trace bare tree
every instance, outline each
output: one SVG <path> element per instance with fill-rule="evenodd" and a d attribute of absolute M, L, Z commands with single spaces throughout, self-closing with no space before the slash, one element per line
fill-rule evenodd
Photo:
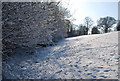
<path fill-rule="evenodd" d="M 116 22 L 115 18 L 107 16 L 108 17 L 100 18 L 97 23 L 100 28 L 103 28 L 104 32 L 107 33 L 109 28 L 111 28 Z"/>
<path fill-rule="evenodd" d="M 87 28 L 90 28 L 93 24 L 93 20 L 89 17 L 85 17 L 84 23 Z"/>
<path fill-rule="evenodd" d="M 89 17 L 85 17 L 84 24 L 84 26 L 86 30 L 85 32 L 87 33 L 85 35 L 89 34 L 88 33 L 89 28 L 93 25 L 93 20 Z"/>

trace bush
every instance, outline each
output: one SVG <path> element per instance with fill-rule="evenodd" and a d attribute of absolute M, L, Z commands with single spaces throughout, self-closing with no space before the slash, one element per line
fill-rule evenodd
<path fill-rule="evenodd" d="M 93 27 L 92 30 L 92 34 L 100 34 L 100 33 L 97 27 Z"/>
<path fill-rule="evenodd" d="M 39 44 L 50 44 L 54 43 L 54 42 L 64 38 L 65 34 L 66 34 L 64 26 L 64 19 L 62 18 L 61 17 L 59 8 L 60 7 L 56 5 L 56 2 L 54 2 L 50 4 L 47 2 L 42 3 L 42 2 L 7 2 L 3 2 L 2 5 L 2 21 L 4 22 L 2 27 L 3 33 L 2 32 L 3 40 L 3 51 L 4 53 L 9 52 L 14 49 L 19 48 L 28 48 L 35 47 Z"/>

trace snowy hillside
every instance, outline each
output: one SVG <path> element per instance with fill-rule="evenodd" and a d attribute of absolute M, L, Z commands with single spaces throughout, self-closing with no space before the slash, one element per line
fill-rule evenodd
<path fill-rule="evenodd" d="M 15 78 L 24 79 L 45 79 L 43 78 L 52 79 L 56 79 L 60 78 L 65 79 L 103 79 L 103 78 L 108 79 L 117 79 L 118 77 L 118 32 L 110 32 L 112 33 L 102 34 L 90 35 L 67 38 L 59 42 L 58 42 L 56 46 L 52 46 L 44 48 L 40 49 L 42 48 L 31 49 L 35 51 L 35 53 L 27 54 L 26 55 L 27 51 L 25 51 L 25 50 L 21 52 L 21 50 L 18 50 L 16 51 L 20 53 L 13 56 L 6 61 L 6 63 L 3 63 L 3 68 L 4 78 L 11 79 Z"/>

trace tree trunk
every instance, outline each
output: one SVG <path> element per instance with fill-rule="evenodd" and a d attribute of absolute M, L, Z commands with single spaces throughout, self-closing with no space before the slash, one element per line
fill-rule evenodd
<path fill-rule="evenodd" d="M 108 33 L 108 28 L 105 28 L 105 33 Z"/>
<path fill-rule="evenodd" d="M 117 26 L 117 31 L 120 31 L 120 25 Z"/>

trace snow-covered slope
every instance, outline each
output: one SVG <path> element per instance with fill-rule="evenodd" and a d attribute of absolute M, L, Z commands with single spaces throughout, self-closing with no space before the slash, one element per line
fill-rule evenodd
<path fill-rule="evenodd" d="M 66 79 L 104 79 L 102 78 L 109 79 L 117 79 L 118 77 L 118 32 L 110 32 L 112 33 L 102 34 L 90 35 L 67 38 L 59 42 L 58 42 L 56 46 L 49 46 L 51 47 L 32 49 L 36 52 L 31 54 L 26 54 L 26 51 L 16 50 L 19 51 L 19 54 L 11 57 L 7 62 L 9 64 L 4 64 L 3 62 L 3 68 L 4 78 L 11 79 L 15 78 L 24 79 L 39 79 L 43 78 L 52 79 L 59 79 L 57 78 Z"/>

